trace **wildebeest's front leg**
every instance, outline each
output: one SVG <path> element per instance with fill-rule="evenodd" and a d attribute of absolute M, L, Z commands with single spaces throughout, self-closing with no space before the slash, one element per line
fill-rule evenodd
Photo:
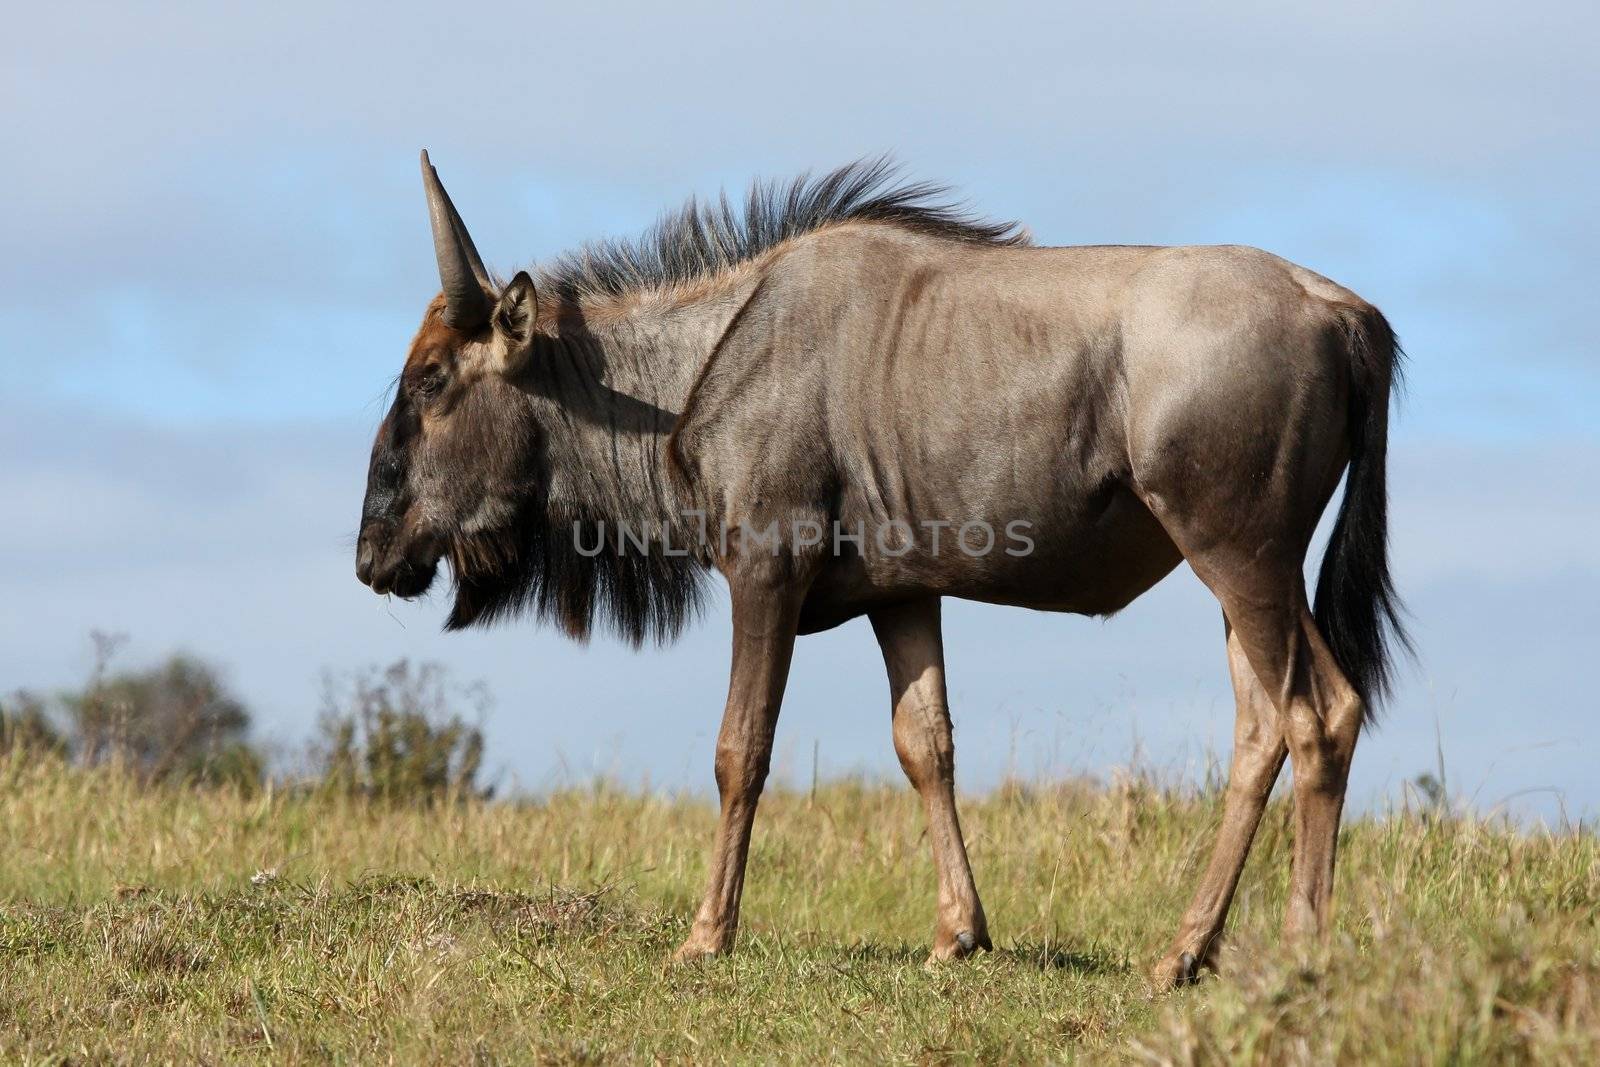
<path fill-rule="evenodd" d="M 750 836 L 759 796 L 769 769 L 774 733 L 793 649 L 802 590 L 780 578 L 754 579 L 730 575 L 733 616 L 733 649 L 730 687 L 716 749 L 715 773 L 720 799 L 720 816 L 711 859 L 707 887 L 690 934 L 674 957 L 680 962 L 728 952 L 734 943 Z"/>
<path fill-rule="evenodd" d="M 982 906 L 976 890 L 957 813 L 954 790 L 954 749 L 944 676 L 940 600 L 936 597 L 873 612 L 870 617 L 885 658 L 891 689 L 894 745 L 903 769 L 924 803 L 938 884 L 938 912 L 932 959 L 943 960 L 962 958 L 979 948 L 992 949 Z"/>

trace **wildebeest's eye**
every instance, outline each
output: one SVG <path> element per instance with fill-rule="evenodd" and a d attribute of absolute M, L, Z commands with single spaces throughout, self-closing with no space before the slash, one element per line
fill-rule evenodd
<path fill-rule="evenodd" d="M 429 371 L 419 382 L 417 386 L 417 393 L 424 399 L 431 399 L 437 396 L 442 390 L 445 383 L 445 375 L 442 369 L 436 367 Z"/>

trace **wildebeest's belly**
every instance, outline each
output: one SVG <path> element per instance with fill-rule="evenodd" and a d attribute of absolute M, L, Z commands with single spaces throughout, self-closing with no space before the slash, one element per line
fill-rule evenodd
<path fill-rule="evenodd" d="M 801 611 L 802 633 L 831 628 L 880 606 L 924 596 L 938 595 L 1045 610 L 1097 615 L 1115 613 L 1154 585 L 1180 562 L 1182 556 L 1153 515 L 1129 488 L 1116 483 L 1085 500 L 1059 499 L 1030 513 L 982 508 L 946 518 L 868 519 L 846 507 L 838 523 L 838 538 Z"/>

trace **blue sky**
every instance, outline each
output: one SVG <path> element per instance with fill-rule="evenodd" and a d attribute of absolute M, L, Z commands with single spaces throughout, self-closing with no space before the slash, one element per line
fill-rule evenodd
<path fill-rule="evenodd" d="M 637 654 L 605 641 L 583 649 L 529 625 L 444 637 L 441 602 L 385 603 L 356 584 L 350 555 L 371 431 L 422 307 L 436 286 L 415 158 L 427 145 L 490 263 L 504 271 L 590 238 L 636 232 L 683 197 L 890 150 L 913 176 L 947 181 L 983 213 L 1025 221 L 1041 243 L 1243 242 L 1263 246 L 1338 279 L 1385 308 L 1411 353 L 1411 380 L 1391 445 L 1396 568 L 1422 650 L 1384 722 L 1357 751 L 1356 802 L 1379 803 L 1444 752 L 1452 787 L 1480 803 L 1544 816 L 1600 811 L 1596 701 L 1586 666 L 1597 640 L 1600 359 L 1593 326 L 1600 224 L 1594 101 L 1600 98 L 1600 15 L 1592 4 L 1123 5 L 1115 12 L 1046 4 L 772 7 L 523 5 L 454 24 L 439 6 L 284 4 L 248 12 L 128 5 L 13 13 L 1 48 L 0 299 L 0 550 L 9 562 L 0 615 L 0 687 L 69 685 L 88 667 L 90 627 L 128 632 L 130 665 L 183 646 L 224 663 L 267 737 L 294 743 L 316 717 L 320 673 L 406 656 L 435 659 L 492 688 L 491 757 L 506 778 L 534 788 L 604 772 L 667 787 L 705 788 L 726 675 L 727 622 L 718 611 L 674 649 Z M 1006 773 L 1104 772 L 1137 749 L 1158 766 L 1193 773 L 1226 754 L 1232 712 L 1216 606 L 1185 569 L 1109 623 L 950 604 L 947 639 L 962 785 L 982 789 Z M 779 772 L 807 778 L 814 748 L 825 772 L 895 773 L 881 665 L 867 625 L 803 640 L 779 733 Z"/>

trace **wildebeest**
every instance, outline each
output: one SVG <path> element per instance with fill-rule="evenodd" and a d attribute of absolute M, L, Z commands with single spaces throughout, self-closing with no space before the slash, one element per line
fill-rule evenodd
<path fill-rule="evenodd" d="M 673 637 L 695 612 L 704 576 L 718 570 L 728 582 L 733 624 L 731 680 L 714 761 L 721 806 L 707 889 L 679 959 L 726 953 L 734 941 L 749 840 L 795 638 L 868 615 L 890 676 L 894 749 L 926 809 L 939 886 L 933 958 L 956 958 L 991 944 L 958 821 L 940 622 L 942 596 L 1101 616 L 1117 612 L 1185 560 L 1221 603 L 1238 717 L 1223 824 L 1205 875 L 1155 976 L 1165 984 L 1191 979 L 1210 960 L 1264 805 L 1287 755 L 1294 768 L 1294 845 L 1286 933 L 1325 930 L 1347 774 L 1360 728 L 1388 684 L 1391 647 L 1404 640 L 1387 562 L 1385 473 L 1388 407 L 1399 351 L 1384 316 L 1349 290 L 1271 254 L 1245 247 L 1035 247 L 1013 226 L 980 222 L 938 202 L 936 188 L 896 185 L 883 164 L 853 164 L 816 180 L 755 187 L 743 208 L 692 202 L 639 241 L 595 244 L 502 284 L 490 275 L 424 152 L 422 166 L 442 291 L 427 308 L 373 448 L 357 552 L 357 575 L 377 593 L 423 594 L 446 559 L 455 582 L 450 630 L 529 613 L 583 639 L 598 619 L 634 642 Z M 1313 529 L 1347 467 L 1349 476 L 1311 607 L 1301 573 Z"/>

